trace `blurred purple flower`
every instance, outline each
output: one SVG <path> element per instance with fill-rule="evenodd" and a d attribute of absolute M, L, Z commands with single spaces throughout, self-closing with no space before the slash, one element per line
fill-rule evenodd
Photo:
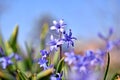
<path fill-rule="evenodd" d="M 98 36 L 103 40 L 106 42 L 108 42 L 113 33 L 113 29 L 111 28 L 110 27 L 109 32 L 107 36 L 105 36 L 100 33 L 98 33 Z"/>
<path fill-rule="evenodd" d="M 0 59 L 0 64 L 4 70 L 5 68 L 6 70 L 6 68 L 8 65 L 12 65 L 14 63 L 10 60 L 15 56 L 12 54 L 8 55 L 10 56 L 2 57 Z"/>
<path fill-rule="evenodd" d="M 18 61 L 22 60 L 22 57 L 20 55 L 16 54 L 14 54 L 14 58 Z"/>
<path fill-rule="evenodd" d="M 64 32 L 64 27 L 66 24 L 65 25 L 63 20 L 61 20 L 58 22 L 54 20 L 53 23 L 53 27 L 52 25 L 50 29 L 53 30 L 57 30 L 57 32 Z"/>
<path fill-rule="evenodd" d="M 63 41 L 62 40 L 58 40 L 53 38 L 53 35 L 51 35 L 50 48 L 51 52 L 53 50 L 57 50 L 59 46 L 63 44 Z"/>
<path fill-rule="evenodd" d="M 74 45 L 74 44 L 73 40 L 77 40 L 77 38 L 73 37 L 72 38 L 72 33 L 70 28 L 69 33 L 68 35 L 65 31 L 64 31 L 63 35 L 64 33 L 63 37 L 63 41 L 67 42 L 68 44 L 68 48 L 70 45 L 70 43 L 73 47 Z"/>
<path fill-rule="evenodd" d="M 66 62 L 68 62 L 68 65 L 72 65 L 71 64 L 76 62 L 77 58 L 78 57 L 74 54 L 73 50 L 72 52 L 68 53 L 70 52 L 66 52 L 65 55 L 66 56 L 64 60 Z"/>
<path fill-rule="evenodd" d="M 58 73 L 51 76 L 50 79 L 51 80 L 62 80 L 63 71 L 62 73 Z"/>
<path fill-rule="evenodd" d="M 108 36 L 104 37 L 106 36 L 103 36 L 100 32 L 98 35 L 100 38 L 106 42 L 106 47 L 105 47 L 107 51 L 108 51 L 112 50 L 115 45 L 116 47 L 120 46 L 120 40 L 119 39 L 115 40 L 110 40 L 110 36 L 111 37 L 113 33 L 113 29 L 111 28 L 110 27 Z"/>

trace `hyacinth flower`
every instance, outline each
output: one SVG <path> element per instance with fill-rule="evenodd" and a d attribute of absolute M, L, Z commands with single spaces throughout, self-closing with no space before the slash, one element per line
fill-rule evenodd
<path fill-rule="evenodd" d="M 53 30 L 57 30 L 57 32 L 64 32 L 64 28 L 66 24 L 65 24 L 63 20 L 62 19 L 58 21 L 60 22 L 58 22 L 54 20 L 53 23 L 53 27 L 52 25 L 50 29 Z"/>
<path fill-rule="evenodd" d="M 13 64 L 12 60 L 11 59 L 15 56 L 12 54 L 8 55 L 10 56 L 5 56 L 0 58 L 0 64 L 4 70 L 5 68 L 6 70 L 6 67 Z"/>
<path fill-rule="evenodd" d="M 43 67 L 45 71 L 48 67 L 47 63 L 49 63 L 47 62 L 49 61 L 44 58 L 40 58 L 38 61 L 38 64 L 40 64 L 40 67 Z"/>
<path fill-rule="evenodd" d="M 45 50 L 42 50 L 40 51 L 42 58 L 46 58 L 49 54 L 49 52 Z"/>
<path fill-rule="evenodd" d="M 71 46 L 70 45 L 70 43 L 73 47 L 74 45 L 74 44 L 73 40 L 77 40 L 77 38 L 73 37 L 72 38 L 72 33 L 70 28 L 69 33 L 68 35 L 64 30 L 63 37 L 63 41 L 67 42 L 67 47 Z"/>
<path fill-rule="evenodd" d="M 50 78 L 50 80 L 62 80 L 62 78 L 63 72 L 55 74 L 53 74 Z"/>
<path fill-rule="evenodd" d="M 52 50 L 56 50 L 57 52 L 58 48 L 58 46 L 59 48 L 61 44 L 62 46 L 63 42 L 62 40 L 54 39 L 53 35 L 51 35 L 50 48 L 51 52 Z"/>

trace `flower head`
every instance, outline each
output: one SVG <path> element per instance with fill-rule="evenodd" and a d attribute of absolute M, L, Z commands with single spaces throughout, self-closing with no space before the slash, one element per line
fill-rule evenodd
<path fill-rule="evenodd" d="M 53 23 L 55 25 L 51 26 L 51 28 L 49 29 L 53 30 L 57 30 L 57 32 L 64 32 L 64 27 L 66 24 L 65 25 L 63 20 L 61 20 L 58 22 L 54 20 Z"/>
<path fill-rule="evenodd" d="M 14 54 L 14 58 L 18 61 L 22 60 L 22 57 L 20 55 L 16 54 Z"/>
<path fill-rule="evenodd" d="M 43 67 L 45 71 L 48 67 L 47 64 L 48 62 L 49 61 L 44 58 L 40 58 L 38 61 L 38 64 L 40 64 L 40 67 Z"/>
<path fill-rule="evenodd" d="M 74 40 L 78 39 L 74 37 L 72 37 L 72 33 L 70 28 L 69 33 L 68 35 L 65 31 L 63 34 L 64 34 L 63 37 L 63 41 L 67 42 L 68 44 L 68 48 L 70 45 L 70 43 L 73 47 L 74 45 L 73 39 Z"/>
<path fill-rule="evenodd" d="M 66 56 L 64 60 L 65 60 L 66 63 L 67 61 L 70 66 L 71 64 L 76 62 L 77 58 L 77 56 L 73 53 L 75 52 L 69 52 L 71 53 L 66 52 L 65 55 Z"/>
<path fill-rule="evenodd" d="M 51 35 L 50 48 L 51 52 L 53 50 L 57 50 L 60 45 L 64 43 L 63 42 L 62 40 L 58 40 L 53 38 L 53 35 Z"/>
<path fill-rule="evenodd" d="M 12 64 L 14 63 L 10 60 L 14 57 L 13 54 L 11 54 L 11 55 L 3 57 L 0 58 L 0 63 L 3 69 L 6 69 L 7 66 Z"/>
<path fill-rule="evenodd" d="M 42 57 L 45 58 L 49 55 L 49 52 L 45 50 L 41 50 L 40 52 Z"/>

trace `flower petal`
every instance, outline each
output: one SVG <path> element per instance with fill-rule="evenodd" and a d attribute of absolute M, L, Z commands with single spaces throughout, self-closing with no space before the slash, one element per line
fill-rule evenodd
<path fill-rule="evenodd" d="M 51 26 L 50 28 L 51 30 L 55 30 L 57 28 L 55 26 Z"/>

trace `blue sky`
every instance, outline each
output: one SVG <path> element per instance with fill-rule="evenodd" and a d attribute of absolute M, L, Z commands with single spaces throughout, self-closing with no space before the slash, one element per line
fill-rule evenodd
<path fill-rule="evenodd" d="M 3 34 L 5 39 L 8 39 L 16 23 L 17 24 L 20 26 L 19 35 L 19 41 L 22 45 L 24 42 L 25 41 L 27 41 L 27 36 L 31 36 L 28 33 L 35 24 L 34 23 L 35 21 L 38 17 L 39 16 L 45 13 L 49 13 L 50 14 L 58 19 L 64 19 L 67 24 L 68 27 L 72 29 L 74 35 L 78 37 L 78 36 L 82 38 L 90 38 L 97 37 L 97 32 L 105 32 L 109 27 L 118 26 L 116 22 L 115 24 L 114 18 L 115 20 L 114 15 L 115 15 L 120 12 L 116 9 L 120 8 L 120 1 L 118 0 L 10 0 L 12 1 L 6 0 L 6 2 L 8 6 L 8 8 L 2 16 L 0 21 L 2 34 Z"/>

